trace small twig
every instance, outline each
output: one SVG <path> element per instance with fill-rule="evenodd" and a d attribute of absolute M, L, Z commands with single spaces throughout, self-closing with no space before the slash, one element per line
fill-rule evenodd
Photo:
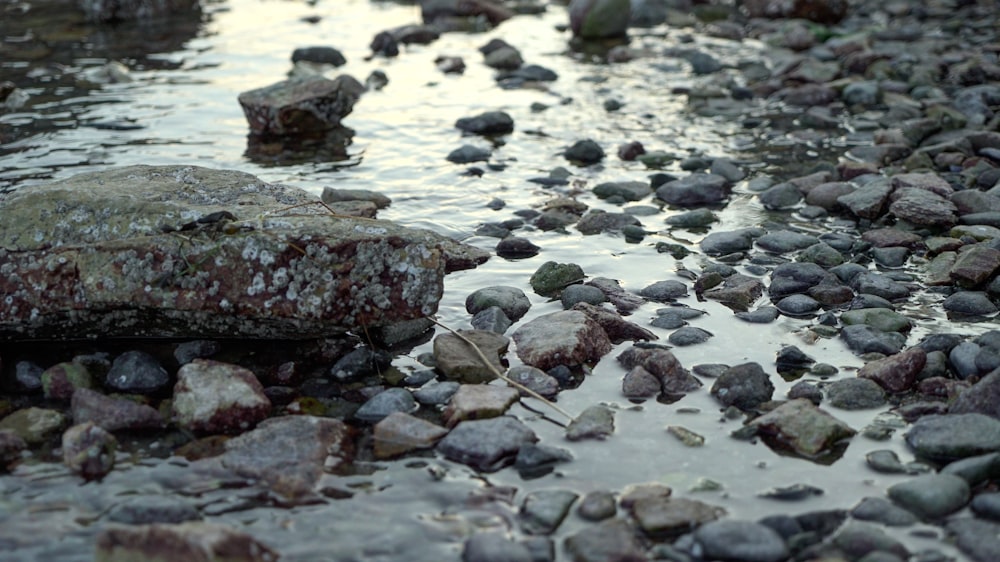
<path fill-rule="evenodd" d="M 498 378 L 542 402 L 572 421 L 574 417 L 551 401 L 542 396 L 533 390 L 520 383 L 509 378 L 500 372 L 485 355 L 479 347 L 473 341 L 451 328 L 443 324 L 434 318 L 430 318 L 432 322 L 448 331 L 472 347 L 481 360 L 493 373 Z"/>

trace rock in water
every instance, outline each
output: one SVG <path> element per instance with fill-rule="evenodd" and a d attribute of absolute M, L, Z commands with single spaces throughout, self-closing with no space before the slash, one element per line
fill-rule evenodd
<path fill-rule="evenodd" d="M 215 433 L 238 434 L 252 428 L 270 414 L 271 404 L 263 392 L 263 387 L 251 371 L 239 366 L 203 359 L 197 359 L 180 369 L 174 391 L 173 412 L 177 424 L 183 428 L 193 432 L 210 434 Z"/>
<path fill-rule="evenodd" d="M 383 325 L 425 316 L 436 312 L 451 248 L 465 247 L 428 231 L 409 229 L 387 222 L 331 216 L 309 193 L 291 187 L 267 183 L 242 172 L 179 166 L 135 166 L 77 176 L 44 186 L 24 188 L 0 200 L 0 214 L 11 219 L 0 222 L 0 292 L 9 300 L 0 310 L 0 339 L 115 337 L 228 337 L 307 338 L 334 335 L 354 327 Z M 37 286 L 49 287 L 43 294 L 33 288 Z"/>
<path fill-rule="evenodd" d="M 572 0 L 569 7 L 570 25 L 574 35 L 583 39 L 598 39 L 625 36 L 630 18 L 631 12 L 631 0 Z"/>
<path fill-rule="evenodd" d="M 62 436 L 62 444 L 64 464 L 77 474 L 88 480 L 101 479 L 113 469 L 117 444 L 115 437 L 105 430 L 91 422 L 87 422 L 69 428 Z"/>
<path fill-rule="evenodd" d="M 154 524 L 150 525 L 113 527 L 104 530 L 96 538 L 95 559 L 99 561 L 128 560 L 230 560 L 244 562 L 271 562 L 279 559 L 278 553 L 248 535 L 221 524 L 199 522 L 187 522 L 175 525 Z"/>
<path fill-rule="evenodd" d="M 238 99 L 249 124 L 252 133 L 258 135 L 291 135 L 328 130 L 339 126 L 342 118 L 348 115 L 364 90 L 364 86 L 351 76 L 342 75 L 332 80 L 319 76 L 311 76 L 279 82 L 266 87 L 241 93 Z"/>

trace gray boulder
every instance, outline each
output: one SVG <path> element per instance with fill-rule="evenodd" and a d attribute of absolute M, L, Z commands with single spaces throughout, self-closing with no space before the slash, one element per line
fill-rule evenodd
<path fill-rule="evenodd" d="M 258 135 L 291 135 L 320 131 L 325 131 L 339 126 L 342 118 L 349 114 L 364 91 L 364 86 L 351 76 L 342 75 L 332 80 L 316 75 L 282 81 L 265 87 L 241 93 L 238 98 L 252 133 Z"/>
<path fill-rule="evenodd" d="M 423 317 L 436 311 L 448 262 L 457 269 L 485 259 L 479 252 L 430 232 L 403 228 L 393 223 L 333 216 L 305 191 L 265 182 L 245 173 L 188 166 L 136 166 L 80 175 L 46 185 L 21 189 L 0 201 L 0 214 L 11 219 L 0 222 L 0 291 L 10 302 L 0 309 L 0 339 L 87 337 L 225 337 L 310 338 Z M 40 284 L 48 287 L 44 294 L 33 289 Z"/>

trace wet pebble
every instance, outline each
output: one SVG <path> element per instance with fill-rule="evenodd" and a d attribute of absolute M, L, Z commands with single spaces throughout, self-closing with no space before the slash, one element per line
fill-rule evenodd
<path fill-rule="evenodd" d="M 460 330 L 457 334 L 441 333 L 433 339 L 433 351 L 437 368 L 446 378 L 468 383 L 488 382 L 496 377 L 495 373 L 505 370 L 500 360 L 500 356 L 505 353 L 509 345 L 509 338 L 491 331 L 475 330 Z M 469 344 L 470 340 L 491 365 L 485 365 L 479 354 Z"/>
<path fill-rule="evenodd" d="M 514 122 L 511 116 L 505 112 L 501 111 L 490 111 L 471 117 L 458 118 L 454 126 L 466 133 L 480 135 L 499 135 L 511 133 L 514 129 Z"/>
<path fill-rule="evenodd" d="M 661 384 L 659 379 L 641 366 L 636 366 L 627 372 L 622 381 L 622 392 L 625 397 L 634 400 L 642 400 L 654 397 L 661 391 Z"/>
<path fill-rule="evenodd" d="M 713 335 L 712 333 L 700 328 L 689 326 L 679 328 L 668 337 L 668 340 L 671 344 L 679 346 L 686 346 L 698 344 L 708 341 Z"/>
<path fill-rule="evenodd" d="M 44 371 L 42 367 L 35 363 L 28 361 L 19 361 L 15 364 L 14 373 L 14 380 L 17 389 L 23 392 L 35 392 L 42 389 L 42 383 L 41 376 Z"/>
<path fill-rule="evenodd" d="M 813 236 L 789 230 L 779 230 L 770 232 L 761 236 L 756 239 L 756 245 L 760 248 L 772 253 L 783 254 L 807 248 L 817 243 L 817 238 Z"/>
<path fill-rule="evenodd" d="M 415 399 L 421 404 L 429 406 L 435 406 L 444 404 L 448 402 L 461 385 L 457 382 L 453 381 L 434 381 L 412 392 Z"/>
<path fill-rule="evenodd" d="M 970 489 L 968 483 L 963 479 L 957 476 L 949 474 L 930 474 L 892 485 L 888 488 L 887 493 L 891 500 L 902 507 L 925 519 L 937 519 L 959 510 L 968 503 L 970 496 Z"/>
<path fill-rule="evenodd" d="M 351 351 L 336 361 L 329 370 L 330 375 L 339 381 L 344 382 L 359 379 L 367 376 L 376 375 L 388 369 L 393 357 L 384 351 L 373 349 L 367 346 L 361 346 Z"/>
<path fill-rule="evenodd" d="M 474 314 L 470 322 L 474 329 L 493 332 L 499 334 L 504 334 L 511 326 L 512 322 L 500 307 L 495 306 L 491 306 Z"/>
<path fill-rule="evenodd" d="M 944 527 L 954 536 L 955 543 L 961 551 L 977 562 L 991 562 L 1000 559 L 1000 533 L 1000 524 L 972 518 L 956 518 L 949 520 Z"/>
<path fill-rule="evenodd" d="M 548 297 L 557 295 L 564 288 L 572 284 L 578 283 L 585 278 L 582 268 L 578 265 L 570 263 L 560 263 L 549 261 L 540 266 L 531 277 L 529 281 L 533 291 L 538 295 Z"/>
<path fill-rule="evenodd" d="M 450 162 L 457 164 L 465 164 L 483 161 L 488 161 L 491 155 L 491 150 L 480 148 L 469 144 L 465 144 L 449 153 L 445 158 Z"/>
<path fill-rule="evenodd" d="M 506 374 L 507 378 L 526 387 L 532 391 L 546 398 L 552 398 L 556 396 L 560 389 L 559 381 L 553 377 L 541 370 L 527 365 L 521 365 L 510 368 Z M 519 390 L 524 397 L 524 391 Z"/>
<path fill-rule="evenodd" d="M 694 540 L 701 548 L 702 558 L 709 559 L 732 560 L 763 562 L 779 562 L 788 558 L 789 552 L 784 540 L 777 532 L 762 524 L 748 521 L 727 519 L 707 523 L 697 528 L 694 533 Z"/>
<path fill-rule="evenodd" d="M 644 550 L 642 546 L 631 527 L 625 520 L 617 518 L 609 518 L 598 524 L 590 526 L 566 538 L 565 543 L 565 549 L 574 562 L 599 562 L 611 560 L 642 560 L 646 558 Z"/>
<path fill-rule="evenodd" d="M 617 511 L 617 505 L 615 496 L 612 492 L 605 490 L 596 490 L 586 494 L 578 505 L 576 511 L 579 516 L 585 520 L 594 522 L 604 520 L 613 517 Z"/>
<path fill-rule="evenodd" d="M 844 423 L 814 405 L 809 400 L 797 399 L 788 402 L 750 422 L 750 426 L 755 428 L 770 446 L 790 449 L 807 457 L 813 457 L 831 449 L 838 443 L 853 436 L 856 432 Z"/>
<path fill-rule="evenodd" d="M 805 398 L 817 406 L 822 402 L 823 394 L 819 387 L 813 383 L 806 381 L 799 381 L 792 386 L 786 395 L 790 399 Z"/>
<path fill-rule="evenodd" d="M 758 198 L 763 206 L 769 209 L 781 209 L 795 207 L 803 198 L 803 194 L 795 185 L 783 182 L 770 187 L 758 194 Z"/>
<path fill-rule="evenodd" d="M 906 441 L 917 455 L 934 461 L 950 461 L 1000 451 L 1000 420 L 981 414 L 930 415 L 924 416 L 914 422 L 905 436 Z"/>
<path fill-rule="evenodd" d="M 46 369 L 41 376 L 42 385 L 44 396 L 48 399 L 63 402 L 68 402 L 78 388 L 89 389 L 93 387 L 93 379 L 85 366 L 74 362 L 62 362 Z"/>
<path fill-rule="evenodd" d="M 869 379 L 855 378 L 835 380 L 826 387 L 827 402 L 832 406 L 846 410 L 858 410 L 876 408 L 886 404 L 885 392 L 877 383 Z"/>
<path fill-rule="evenodd" d="M 811 314 L 820 308 L 821 304 L 813 298 L 803 294 L 794 294 L 783 298 L 775 303 L 776 308 L 781 312 L 787 315 L 794 316 L 799 316 Z"/>
<path fill-rule="evenodd" d="M 505 236 L 497 244 L 495 248 L 497 256 L 508 259 L 521 259 L 533 257 L 541 251 L 541 248 L 526 238 L 514 236 Z"/>
<path fill-rule="evenodd" d="M 644 497 L 636 501 L 630 508 L 632 514 L 639 527 L 649 536 L 659 538 L 666 538 L 678 536 L 702 525 L 720 518 L 726 513 L 724 509 L 700 501 L 685 498 L 663 497 Z"/>
<path fill-rule="evenodd" d="M 213 340 L 193 340 L 178 344 L 174 350 L 173 354 L 179 365 L 184 365 L 198 358 L 210 358 L 221 350 L 221 345 L 217 342 Z"/>
<path fill-rule="evenodd" d="M 989 316 L 995 314 L 998 310 L 997 306 L 993 303 L 985 292 L 973 291 L 961 291 L 953 294 L 944 300 L 943 306 L 946 311 L 956 314 L 974 316 Z"/>
<path fill-rule="evenodd" d="M 166 370 L 153 356 L 141 351 L 128 351 L 115 358 L 110 369 L 106 375 L 105 384 L 108 388 L 124 393 L 147 394 L 159 392 L 165 390 L 171 383 L 170 376 Z"/>
<path fill-rule="evenodd" d="M 752 311 L 744 312 L 738 312 L 734 315 L 741 320 L 751 323 L 760 324 L 764 324 L 772 322 L 778 318 L 781 312 L 775 307 L 767 306 L 763 306 Z"/>
<path fill-rule="evenodd" d="M 475 314 L 492 306 L 500 307 L 510 320 L 515 321 L 519 320 L 531 307 L 531 302 L 521 289 L 509 286 L 492 286 L 475 291 L 467 297 L 465 303 L 466 311 L 471 314 Z"/>
<path fill-rule="evenodd" d="M 615 199 L 623 201 L 639 201 L 652 194 L 652 189 L 648 182 L 628 181 L 622 181 L 618 182 L 609 182 L 601 183 L 595 186 L 592 191 L 594 195 L 601 199 Z"/>
<path fill-rule="evenodd" d="M 915 524 L 920 520 L 913 513 L 896 505 L 887 499 L 879 497 L 865 497 L 854 507 L 850 511 L 851 516 L 856 520 L 877 522 L 887 526 L 903 527 Z"/>
<path fill-rule="evenodd" d="M 604 151 L 599 144 L 592 140 L 588 139 L 584 139 L 576 142 L 565 150 L 564 157 L 571 162 L 577 162 L 584 166 L 600 162 L 605 156 Z"/>
<path fill-rule="evenodd" d="M 561 365 L 570 367 L 597 361 L 612 349 L 612 344 L 603 328 L 578 309 L 552 313 L 538 317 L 518 328 L 512 336 L 517 346 L 517 355 L 526 364 L 545 370 Z"/>
<path fill-rule="evenodd" d="M 910 471 L 905 467 L 895 452 L 891 450 L 877 450 L 867 453 L 865 457 L 866 463 L 869 467 L 877 472 L 889 474 L 904 474 Z"/>
<path fill-rule="evenodd" d="M 418 406 L 412 394 L 405 388 L 389 388 L 373 396 L 354 412 L 354 417 L 359 420 L 370 423 L 375 423 L 396 412 L 409 413 L 415 411 Z"/>
<path fill-rule="evenodd" d="M 599 305 L 607 301 L 607 299 L 602 291 L 596 287 L 580 284 L 575 284 L 567 287 L 561 292 L 560 299 L 564 309 L 570 309 L 576 304 L 582 302 L 594 305 Z"/>
<path fill-rule="evenodd" d="M 526 546 L 512 539 L 504 533 L 497 531 L 482 531 L 474 534 L 467 539 L 463 548 L 462 557 L 462 562 L 534 562 L 531 552 Z"/>
<path fill-rule="evenodd" d="M 880 353 L 886 355 L 890 355 L 900 352 L 907 338 L 902 334 L 894 332 L 883 332 L 866 325 L 848 325 L 841 330 L 841 337 L 852 351 L 858 354 L 873 353 Z"/>
<path fill-rule="evenodd" d="M 671 280 L 665 280 L 653 283 L 645 287 L 639 291 L 639 295 L 649 300 L 656 302 L 668 302 L 687 295 L 687 285 L 683 282 Z"/>
<path fill-rule="evenodd" d="M 514 467 L 522 478 L 529 479 L 543 476 L 552 471 L 557 464 L 573 461 L 573 455 L 565 449 L 532 443 L 525 443 L 519 450 L 515 459 Z"/>
<path fill-rule="evenodd" d="M 449 434 L 438 443 L 437 450 L 448 459 L 465 464 L 485 472 L 493 472 L 512 462 L 522 444 L 537 442 L 537 437 L 533 431 L 517 419 L 507 416 L 482 420 L 472 420 L 460 422 Z"/>
<path fill-rule="evenodd" d="M 922 348 L 914 347 L 900 353 L 881 359 L 866 363 L 858 372 L 858 377 L 872 380 L 888 392 L 897 393 L 907 391 L 916 381 L 917 375 L 922 371 L 926 363 L 926 353 Z"/>
<path fill-rule="evenodd" d="M 718 221 L 718 217 L 710 210 L 706 208 L 701 208 L 670 215 L 665 219 L 665 223 L 672 226 L 684 228 L 699 228 L 708 226 Z"/>
<path fill-rule="evenodd" d="M 718 204 L 725 200 L 729 194 L 729 184 L 725 177 L 716 174 L 696 173 L 677 180 L 669 181 L 656 189 L 656 196 L 672 206 L 687 208 Z"/>
<path fill-rule="evenodd" d="M 949 407 L 949 413 L 959 414 L 972 413 L 979 413 L 1000 419 L 1000 371 L 994 371 L 985 376 L 968 389 L 960 394 Z"/>
<path fill-rule="evenodd" d="M 531 535 L 549 535 L 556 531 L 568 513 L 573 504 L 579 497 L 578 493 L 568 490 L 541 490 L 528 494 L 523 501 L 519 515 L 522 530 Z"/>
<path fill-rule="evenodd" d="M 774 391 L 774 386 L 768 375 L 758 363 L 746 363 L 729 368 L 717 378 L 711 389 L 711 394 L 725 406 L 735 406 L 741 410 L 750 410 L 771 399 Z"/>
<path fill-rule="evenodd" d="M 954 474 L 963 478 L 969 483 L 971 487 L 975 487 L 989 480 L 997 478 L 1000 474 L 1000 453 L 988 453 L 988 454 L 969 457 L 964 458 L 950 463 L 941 469 L 942 473 Z"/>
<path fill-rule="evenodd" d="M 10 430 L 30 446 L 44 443 L 59 435 L 68 421 L 62 413 L 56 410 L 34 407 L 30 407 L 15 411 L 0 420 L 0 431 Z"/>
<path fill-rule="evenodd" d="M 577 441 L 587 439 L 595 439 L 602 440 L 614 434 L 614 413 L 610 408 L 600 405 L 588 407 L 569 423 L 566 429 L 566 438 L 571 441 Z"/>
<path fill-rule="evenodd" d="M 910 553 L 902 543 L 885 533 L 880 527 L 868 522 L 848 521 L 837 532 L 832 539 L 831 543 L 836 547 L 850 560 L 860 560 L 867 555 L 875 553 L 885 552 L 896 556 L 903 560 L 908 560 Z"/>

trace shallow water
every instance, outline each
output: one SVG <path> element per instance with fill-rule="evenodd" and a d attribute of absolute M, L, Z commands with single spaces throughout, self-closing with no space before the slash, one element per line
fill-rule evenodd
<path fill-rule="evenodd" d="M 762 45 L 721 40 L 667 27 L 635 31 L 631 46 L 656 54 L 619 65 L 596 64 L 568 48 L 565 8 L 552 4 L 545 14 L 518 17 L 485 34 L 448 33 L 429 46 L 406 46 L 398 58 L 365 60 L 371 38 L 379 31 L 420 21 L 419 7 L 403 3 L 350 0 L 312 3 L 271 0 L 230 0 L 208 4 L 202 18 L 174 18 L 162 25 L 90 26 L 62 12 L 41 7 L 0 21 L 7 56 L 0 60 L 0 80 L 13 80 L 32 97 L 23 108 L 0 115 L 0 191 L 81 172 L 131 164 L 182 164 L 237 169 L 319 194 L 325 186 L 377 190 L 394 201 L 379 217 L 434 230 L 491 250 L 498 240 L 473 235 L 479 223 L 512 219 L 514 211 L 539 207 L 556 194 L 575 194 L 592 208 L 619 211 L 589 194 L 589 187 L 607 180 L 647 180 L 649 169 L 614 157 L 616 145 L 636 139 L 652 150 L 733 158 L 754 173 L 810 168 L 829 148 L 778 139 L 769 149 L 754 146 L 755 133 L 736 119 L 698 116 L 689 111 L 686 97 L 673 91 L 697 83 L 682 60 L 660 54 L 667 48 L 696 45 L 731 65 L 763 60 Z M 254 507 L 258 500 L 227 489 L 198 495 L 200 505 L 236 505 L 208 518 L 246 529 L 291 560 L 454 560 L 471 528 L 508 526 L 525 492 L 564 487 L 581 493 L 654 481 L 674 487 L 674 493 L 724 507 L 735 518 L 849 508 L 866 495 L 883 496 L 886 486 L 909 477 L 879 474 L 866 467 L 863 455 L 875 449 L 894 449 L 905 462 L 912 459 L 898 432 L 885 443 L 855 436 L 840 460 L 829 466 L 779 455 L 763 445 L 729 438 L 741 422 L 724 419 L 706 387 L 673 404 L 631 404 L 620 395 L 623 371 L 614 359 L 628 341 L 600 361 L 579 388 L 559 395 L 559 407 L 574 413 L 598 402 L 616 407 L 616 434 L 606 442 L 565 442 L 561 429 L 520 406 L 513 411 L 536 431 L 544 444 L 569 448 L 576 459 L 541 479 L 523 480 L 510 468 L 481 478 L 469 469 L 435 457 L 376 463 L 372 475 L 328 476 L 332 486 L 357 490 L 353 498 L 290 509 Z M 26 465 L 0 480 L 0 548 L 11 548 L 5 559 L 88 560 L 101 513 L 122 496 L 171 490 L 187 469 L 153 458 L 123 458 L 104 483 L 82 485 L 57 464 Z M 347 73 L 363 81 L 373 70 L 384 70 L 390 81 L 384 89 L 366 93 L 343 123 L 355 132 L 345 158 L 290 163 L 248 155 L 247 125 L 236 99 L 238 93 L 286 78 L 293 48 L 329 44 L 343 51 L 349 63 L 327 75 Z M 544 249 L 537 257 L 513 262 L 495 257 L 477 269 L 448 275 L 439 317 L 449 327 L 469 327 L 463 301 L 470 292 L 488 285 L 528 286 L 528 278 L 545 261 L 578 263 L 588 276 L 616 278 L 631 291 L 676 276 L 680 266 L 697 272 L 705 262 L 695 253 L 681 261 L 655 251 L 656 241 L 681 242 L 693 249 L 706 231 L 666 231 L 667 210 L 640 220 L 652 234 L 634 245 L 615 235 L 518 231 Z M 782 317 L 771 325 L 745 325 L 717 302 L 697 302 L 693 294 L 679 301 L 710 313 L 692 322 L 716 335 L 705 344 L 673 349 L 682 364 L 758 362 L 772 373 L 775 354 L 783 345 L 796 344 L 815 360 L 837 366 L 845 378 L 864 363 L 835 338 L 809 343 L 804 337 L 813 320 Z M 482 177 L 463 176 L 466 166 L 447 163 L 445 156 L 463 143 L 489 147 L 487 139 L 461 136 L 453 122 L 489 110 L 504 110 L 515 119 L 515 133 L 503 137 Z M 519 48 L 526 61 L 555 70 L 560 78 L 546 89 L 501 90 L 475 49 L 496 36 Z M 741 183 L 715 229 L 727 230 L 774 220 L 820 231 L 828 228 L 762 209 Z M 583 168 L 567 164 L 560 152 L 581 138 L 595 138 L 609 155 L 600 165 Z M 758 492 L 795 483 L 815 485 L 827 493 L 797 502 L 760 499 Z M 130 67 L 131 82 L 100 84 L 82 78 L 114 59 Z M 485 483 L 516 487 L 514 507 L 488 502 L 479 507 L 467 499 L 488 489 Z M 558 166 L 570 168 L 574 181 L 567 187 L 543 188 L 527 181 Z M 687 448 L 665 431 L 667 425 L 681 425 L 706 437 L 705 447 Z M 468 67 L 463 75 L 443 75 L 433 65 L 438 55 L 462 55 Z M 834 415 L 860 431 L 882 412 L 833 411 Z M 913 551 L 930 546 L 951 552 L 945 544 L 918 538 L 913 527 L 896 533 Z M 908 342 L 941 327 L 941 317 L 930 315 L 919 321 Z M 523 322 L 562 306 L 530 293 L 533 307 Z M 413 358 L 431 348 L 427 343 L 394 363 L 403 370 L 420 368 Z M 662 305 L 648 303 L 629 319 L 645 325 Z M 558 531 L 557 540 L 585 526 L 572 514 Z M 690 492 L 702 478 L 721 483 L 720 491 Z M 993 325 L 950 325 L 948 330 L 977 334 Z M 774 375 L 776 399 L 793 384 Z M 616 113 L 602 108 L 608 98 L 625 103 Z M 496 212 L 485 205 L 496 197 L 507 203 Z M 548 110 L 532 111 L 532 103 L 546 104 Z M 670 332 L 651 328 L 664 340 Z"/>

